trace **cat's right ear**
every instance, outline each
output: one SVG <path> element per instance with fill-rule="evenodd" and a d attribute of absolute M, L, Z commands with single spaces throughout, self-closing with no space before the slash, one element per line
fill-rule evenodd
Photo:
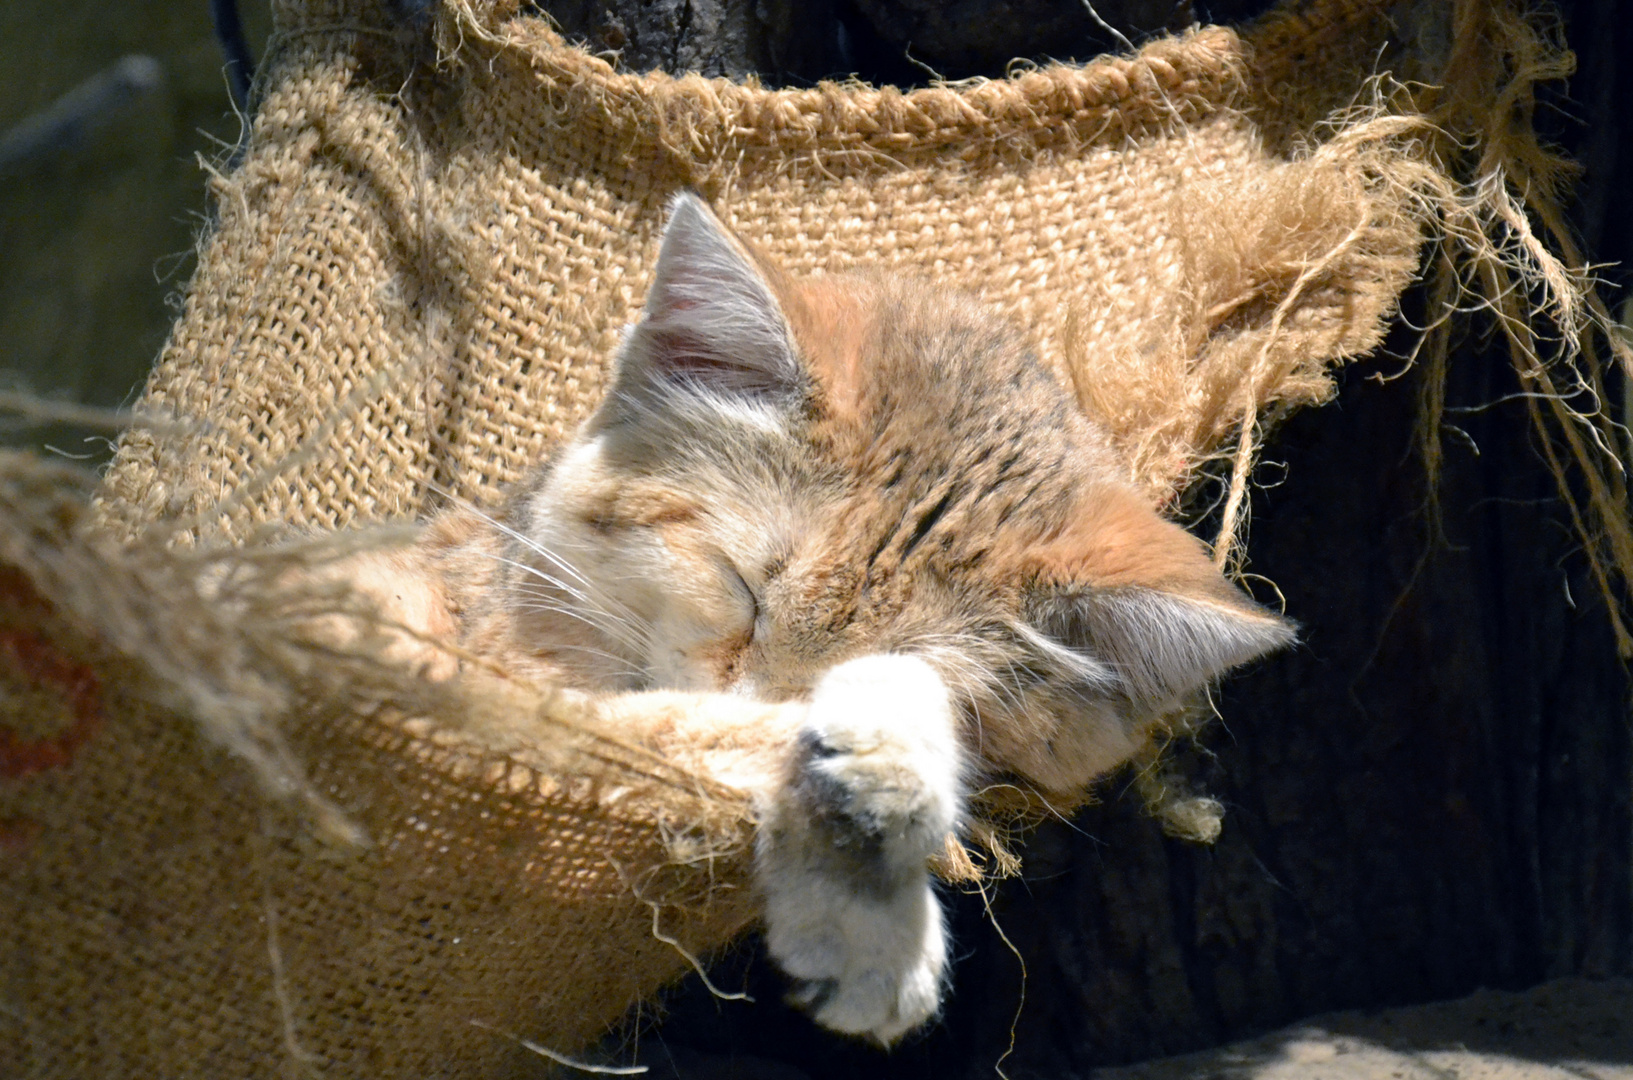
<path fill-rule="evenodd" d="M 684 191 L 672 200 L 651 287 L 639 321 L 629 332 L 619 358 L 612 403 L 615 409 L 643 415 L 673 407 L 677 399 L 695 403 L 736 403 L 788 407 L 803 399 L 807 386 L 784 314 L 765 276 L 749 254 L 698 196 Z"/>

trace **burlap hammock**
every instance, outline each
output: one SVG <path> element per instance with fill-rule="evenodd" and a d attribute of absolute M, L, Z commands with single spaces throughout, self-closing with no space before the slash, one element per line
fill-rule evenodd
<path fill-rule="evenodd" d="M 0 467 L 0 658 L 16 691 L 0 732 L 0 828 L 7 850 L 0 906 L 5 1072 L 21 1076 L 501 1076 L 546 1070 L 537 1048 L 574 1053 L 756 917 L 743 859 L 753 823 L 747 798 L 617 739 L 619 704 L 497 679 L 437 686 L 371 659 L 367 639 L 345 654 L 306 642 L 277 583 L 286 567 L 346 548 L 344 537 L 274 546 L 273 538 L 414 516 L 448 494 L 483 502 L 545 454 L 594 406 L 618 332 L 639 310 L 667 197 L 684 184 L 701 190 L 743 235 L 800 274 L 867 265 L 907 269 L 981 293 L 1035 332 L 1039 349 L 1113 433 L 1152 503 L 1170 507 L 1197 476 L 1229 477 L 1228 541 L 1259 420 L 1329 396 L 1329 367 L 1377 346 L 1447 187 L 1404 104 L 1314 123 L 1357 97 L 1388 28 L 1381 3 L 1325 1 L 1262 21 L 1247 38 L 1216 27 L 1152 43 L 1134 56 L 909 92 L 847 84 L 781 92 L 715 80 L 619 74 L 506 1 L 452 0 L 437 14 L 438 57 L 414 47 L 367 0 L 281 0 L 247 151 L 211 183 L 216 214 L 180 319 L 91 509 L 71 473 L 14 456 Z M 978 872 L 951 851 L 948 874 Z"/>

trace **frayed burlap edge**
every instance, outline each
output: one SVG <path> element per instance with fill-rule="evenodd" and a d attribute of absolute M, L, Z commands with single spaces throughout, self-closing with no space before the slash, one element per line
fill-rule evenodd
<path fill-rule="evenodd" d="M 254 767 L 267 792 L 298 805 L 319 834 L 340 846 L 366 845 L 370 838 L 305 779 L 302 763 L 283 740 L 283 718 L 317 703 L 398 726 L 418 753 L 434 755 L 440 766 L 505 783 L 628 782 L 649 786 L 653 811 L 677 816 L 675 833 L 715 854 L 742 853 L 752 818 L 744 796 L 620 742 L 597 703 L 578 695 L 495 682 L 440 686 L 381 660 L 377 637 L 364 633 L 346 651 L 319 645 L 291 630 L 317 615 L 339 612 L 368 627 L 370 616 L 342 591 L 291 596 L 287 572 L 354 550 L 357 543 L 393 543 L 391 534 L 193 550 L 162 544 L 117 546 L 83 526 L 84 477 L 18 457 L 0 464 L 4 516 L 0 559 L 25 571 L 37 590 L 95 638 L 141 666 L 154 699 L 185 714 Z M 1594 568 L 1610 596 L 1615 572 L 1629 571 L 1625 484 L 1597 450 L 1609 418 L 1575 410 L 1557 387 L 1562 374 L 1601 385 L 1592 340 L 1609 322 L 1559 224 L 1556 159 L 1543 152 L 1511 107 L 1537 79 L 1561 70 L 1557 54 L 1521 20 L 1459 8 L 1459 42 L 1469 41 L 1466 70 L 1442 92 L 1412 98 L 1380 86 L 1366 109 L 1319 136 L 1278 181 L 1299 213 L 1319 213 L 1321 194 L 1299 180 L 1298 163 L 1342 158 L 1357 191 L 1378 195 L 1368 205 L 1437 236 L 1437 286 L 1448 309 L 1483 296 L 1515 350 L 1517 368 L 1546 395 L 1534 413 L 1569 447 L 1570 457 L 1550 460 L 1570 498 L 1572 462 L 1588 475 L 1589 500 L 1579 523 L 1595 539 Z M 1230 482 L 1217 555 L 1228 566 L 1239 552 L 1252 459 L 1266 426 L 1291 405 L 1320 402 L 1331 390 L 1321 366 L 1301 371 L 1280 361 L 1255 369 L 1254 390 L 1207 412 L 1215 421 L 1179 436 L 1229 461 Z M 1253 308 L 1275 338 L 1276 320 L 1345 259 L 1364 255 L 1371 211 L 1337 220 L 1321 240 L 1266 266 L 1264 277 L 1196 301 L 1228 324 L 1233 313 Z M 1201 840 L 1218 834 L 1218 807 L 1163 771 L 1161 747 L 1192 729 L 1187 717 L 1156 728 L 1138 773 L 1140 790 L 1170 832 Z M 801 121 L 790 125 L 787 146 L 808 149 L 831 129 Z M 953 877 L 975 878 L 983 869 L 962 849 L 950 852 L 944 868 Z M 980 145 L 997 153 L 1030 123 L 1025 116 Z M 1010 866 L 998 829 L 980 826 L 995 852 L 991 871 Z M 1427 358 L 1444 370 L 1443 320 L 1431 330 Z M 1260 392 L 1295 374 L 1308 380 L 1300 396 Z M 1229 345 L 1229 334 L 1190 345 L 1198 356 Z M 883 141 L 919 122 L 904 106 L 901 126 L 876 133 Z M 664 138 L 696 138 L 695 130 L 659 125 Z M 1493 34 L 1511 59 L 1489 65 Z M 1093 376 L 1076 380 L 1080 396 L 1095 401 Z M 1531 228 L 1527 209 L 1544 221 L 1545 240 Z M 1431 424 L 1439 406 L 1431 398 L 1425 410 Z M 519 730 L 518 715 L 538 722 Z M 677 863 L 695 855 L 677 847 Z"/>
<path fill-rule="evenodd" d="M 1625 468 L 1617 453 L 1627 432 L 1611 415 L 1606 365 L 1619 365 L 1626 381 L 1633 382 L 1633 349 L 1598 293 L 1591 269 L 1563 212 L 1575 166 L 1541 142 L 1531 122 L 1539 85 L 1568 78 L 1576 65 L 1557 24 L 1512 5 L 1459 1 L 1453 12 L 1452 50 L 1440 85 L 1421 92 L 1421 108 L 1436 121 L 1438 137 L 1433 148 L 1446 173 L 1461 179 L 1461 201 L 1446 200 L 1447 240 L 1434 263 L 1431 288 L 1443 314 L 1425 336 L 1423 358 L 1430 368 L 1422 399 L 1420 442 L 1432 500 L 1440 472 L 1445 376 L 1453 340 L 1453 305 L 1470 300 L 1497 325 L 1520 381 L 1542 453 L 1558 484 L 1605 602 L 1620 657 L 1633 660 L 1633 636 L 1628 627 L 1629 588 L 1633 586 L 1633 517 Z"/>
<path fill-rule="evenodd" d="M 1317 154 L 1334 151 L 1381 124 L 1412 140 L 1412 150 L 1393 169 L 1367 174 L 1373 182 L 1395 185 L 1426 221 L 1431 244 L 1423 275 L 1431 318 L 1407 360 L 1426 364 L 1419 416 L 1419 451 L 1424 464 L 1431 533 L 1437 534 L 1445 388 L 1455 333 L 1472 317 L 1488 317 L 1506 342 L 1544 458 L 1554 475 L 1603 599 L 1619 656 L 1633 658 L 1627 611 L 1633 595 L 1633 517 L 1625 468 L 1618 454 L 1628 434 L 1612 415 L 1605 354 L 1633 385 L 1633 344 L 1606 307 L 1562 209 L 1576 166 L 1542 143 L 1531 123 L 1538 86 L 1572 75 L 1576 63 L 1551 18 L 1513 5 L 1460 0 L 1445 12 L 1451 47 L 1433 85 L 1369 79 L 1372 103 L 1351 108 L 1362 120 L 1318 144 Z M 1135 787 L 1164 830 L 1175 837 L 1211 843 L 1222 829 L 1223 806 L 1168 765 L 1168 747 L 1196 737 L 1208 718 L 1191 711 L 1161 723 L 1136 762 Z M 1360 4 L 1338 2 L 1305 7 L 1293 3 L 1261 20 L 1250 36 L 1269 54 L 1252 66 L 1255 96 L 1287 104 L 1296 66 L 1278 51 L 1288 42 L 1355 34 L 1356 24 L 1379 15 Z M 1246 407 L 1234 432 L 1229 475 L 1214 554 L 1220 567 L 1240 573 L 1252 470 L 1259 446 L 1285 411 Z M 1332 125 L 1332 119 L 1299 121 L 1293 109 L 1269 135 L 1296 141 Z"/>
<path fill-rule="evenodd" d="M 22 572 L 37 595 L 90 640 L 141 668 L 152 703 L 194 719 L 205 733 L 250 765 L 270 796 L 299 803 L 324 839 L 341 846 L 365 846 L 370 839 L 305 778 L 303 765 L 283 736 L 288 717 L 319 712 L 370 717 L 395 727 L 422 745 L 424 758 L 455 776 L 484 776 L 496 786 L 538 787 L 608 778 L 635 816 L 676 812 L 676 831 L 700 830 L 722 852 L 741 848 L 750 814 L 747 795 L 617 737 L 632 709 L 668 710 L 674 706 L 655 697 L 624 698 L 615 712 L 585 694 L 530 685 L 471 656 L 473 674 L 453 682 L 435 680 L 386 657 L 398 627 L 381 621 L 368 601 L 341 582 L 315 580 L 312 570 L 362 551 L 401 545 L 412 532 L 388 526 L 285 542 L 216 547 L 114 544 L 88 523 L 88 498 L 95 481 L 79 468 L 0 451 L 0 564 Z M 335 619 L 352 629 L 346 635 L 313 631 Z M 742 711 L 733 699 L 714 698 L 723 714 Z"/>

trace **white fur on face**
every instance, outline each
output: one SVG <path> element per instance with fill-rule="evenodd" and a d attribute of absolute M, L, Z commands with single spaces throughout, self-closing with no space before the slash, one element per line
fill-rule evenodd
<path fill-rule="evenodd" d="M 682 559 L 653 528 L 623 528 L 611 531 L 596 527 L 585 508 L 609 482 L 604 436 L 583 441 L 565 453 L 551 476 L 523 508 L 525 543 L 518 545 L 515 608 L 519 617 L 536 607 L 544 614 L 525 629 L 530 645 L 544 653 L 565 648 L 580 680 L 604 689 L 720 690 L 720 672 L 706 660 L 722 640 L 751 638 L 758 609 L 754 596 L 725 555 L 715 559 Z M 588 647 L 582 641 L 585 626 L 597 632 Z M 731 546 L 740 553 L 754 550 L 746 540 Z"/>

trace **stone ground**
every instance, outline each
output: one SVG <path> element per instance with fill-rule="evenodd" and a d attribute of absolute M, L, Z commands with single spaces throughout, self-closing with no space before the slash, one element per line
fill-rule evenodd
<path fill-rule="evenodd" d="M 1093 1071 L 1083 1080 L 1633 1080 L 1633 979 L 1596 981 L 1571 978 L 1548 983 L 1524 992 L 1483 991 L 1459 1000 L 1391 1009 L 1335 1013 L 1316 1017 L 1254 1040 L 1194 1054 Z M 735 1054 L 705 1054 L 652 1041 L 635 1058 L 648 1069 L 644 1080 L 828 1080 L 823 1074 L 780 1061 Z M 1049 1080 L 1028 1074 L 1024 1080 Z"/>
<path fill-rule="evenodd" d="M 1633 1080 L 1633 980 L 1595 981 L 1567 978 L 1523 992 L 1482 991 L 1461 1000 L 1385 1010 L 1346 1012 L 1317 1017 L 1258 1039 L 1205 1052 L 1094 1072 L 1092 1080 Z"/>

